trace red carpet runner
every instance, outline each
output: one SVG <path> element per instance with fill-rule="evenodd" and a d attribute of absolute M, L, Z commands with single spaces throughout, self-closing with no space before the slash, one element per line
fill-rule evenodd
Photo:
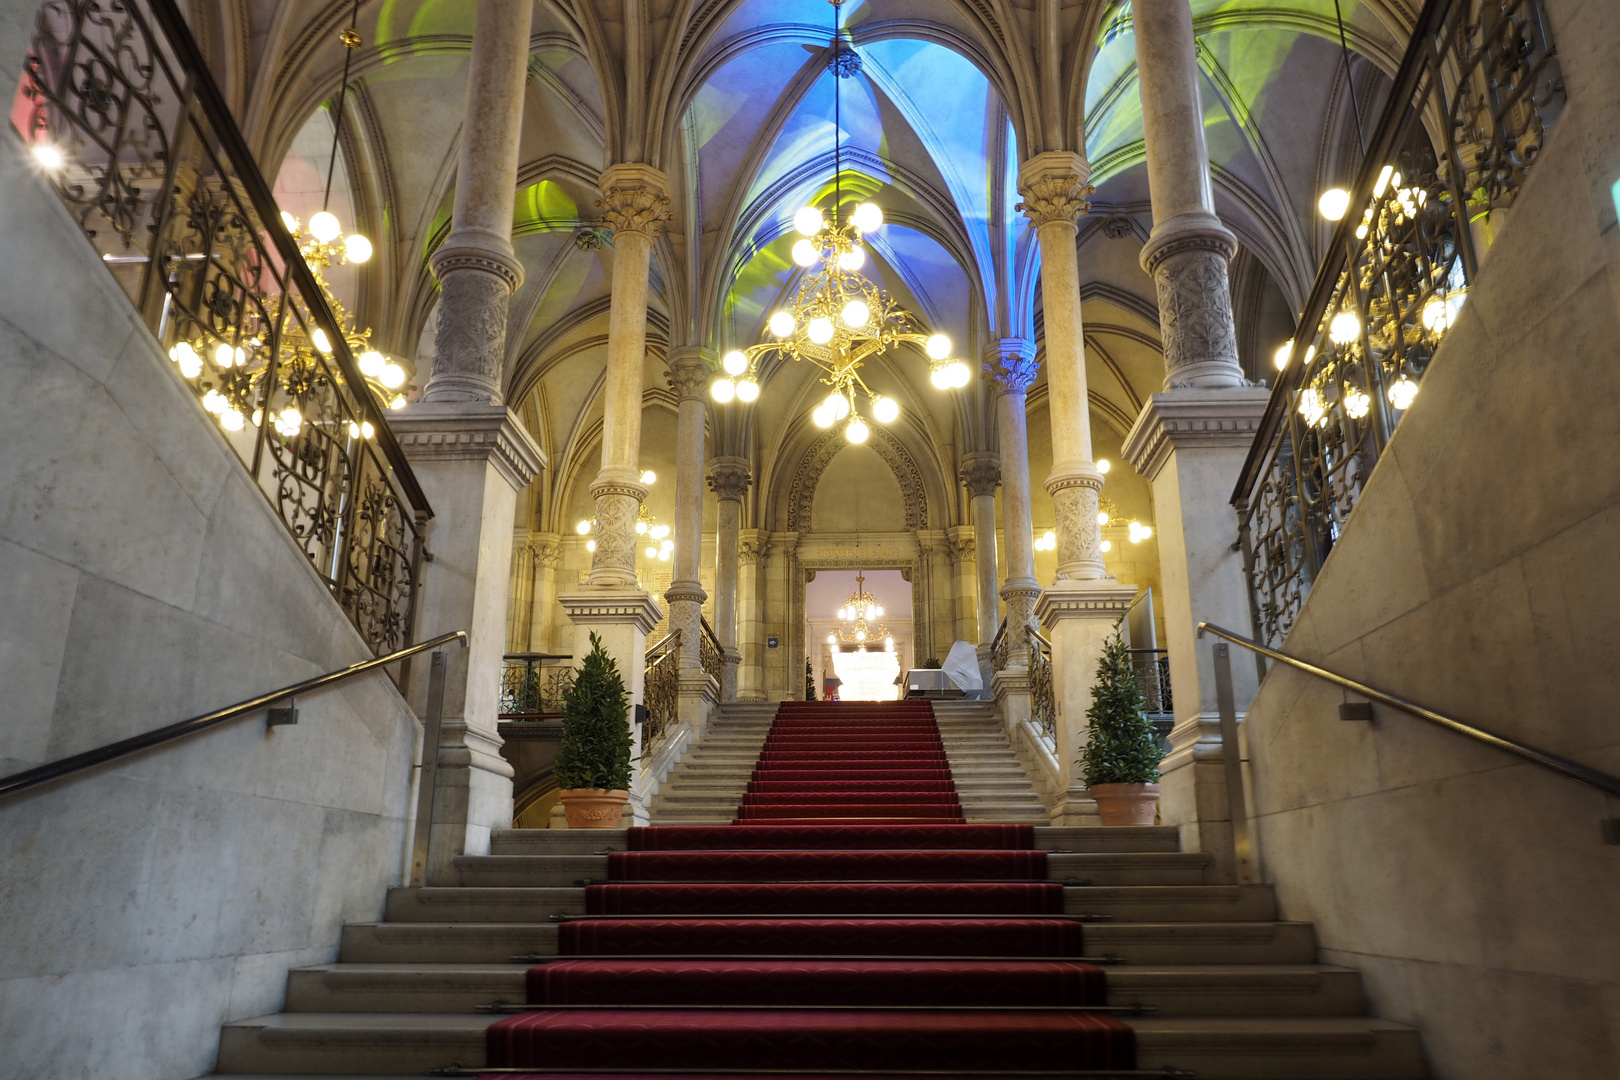
<path fill-rule="evenodd" d="M 1063 886 L 1047 881 L 1046 857 L 1028 825 L 965 825 L 932 709 L 925 703 L 785 703 L 777 715 L 733 826 L 632 828 L 627 852 L 609 855 L 610 883 L 586 888 L 587 915 L 560 926 L 558 958 L 528 972 L 528 1011 L 492 1025 L 487 1035 L 490 1067 L 532 1069 L 551 1080 L 570 1070 L 736 1074 L 883 1072 L 987 1075 L 1011 1071 L 1107 1072 L 1134 1068 L 1134 1034 L 1128 1025 L 1091 1008 L 1106 1002 L 1105 972 L 1082 961 L 1082 924 L 1063 917 Z"/>

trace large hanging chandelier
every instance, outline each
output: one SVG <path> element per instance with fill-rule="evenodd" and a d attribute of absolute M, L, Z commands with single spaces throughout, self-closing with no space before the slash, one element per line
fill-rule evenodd
<path fill-rule="evenodd" d="M 864 570 L 857 573 L 857 589 L 847 596 L 836 617 L 841 621 L 828 636 L 828 644 L 851 644 L 872 649 L 879 641 L 883 643 L 885 651 L 894 652 L 894 639 L 885 626 L 878 621 L 885 612 L 874 596 L 864 589 Z"/>
<path fill-rule="evenodd" d="M 817 205 L 804 206 L 794 215 L 794 227 L 801 237 L 792 248 L 793 261 L 804 271 L 788 304 L 771 315 L 767 325 L 773 339 L 727 353 L 721 361 L 725 376 L 712 384 L 711 394 L 718 403 L 753 402 L 759 395 L 759 365 L 771 353 L 817 366 L 830 393 L 811 415 L 821 429 L 843 422 L 846 439 L 857 444 L 866 442 L 871 430 L 860 410 L 859 398 L 867 400 L 873 420 L 888 425 L 900 416 L 899 402 L 871 390 L 860 372 L 863 362 L 905 342 L 920 346 L 930 361 L 932 385 L 941 390 L 965 387 L 972 376 L 967 363 L 951 357 L 952 344 L 948 336 L 928 330 L 860 272 L 866 263 L 865 237 L 883 226 L 883 211 L 873 202 L 862 202 L 845 221 L 841 221 L 841 81 L 860 72 L 859 54 L 843 51 L 837 13 L 844 0 L 829 0 L 835 9 L 831 69 L 835 76 L 835 162 L 834 195 L 830 216 Z"/>

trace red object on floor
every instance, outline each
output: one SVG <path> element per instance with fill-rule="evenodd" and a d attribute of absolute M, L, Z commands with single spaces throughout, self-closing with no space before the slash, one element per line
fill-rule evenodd
<path fill-rule="evenodd" d="M 790 703 L 781 708 L 733 825 L 630 829 L 628 851 L 609 856 L 609 883 L 586 887 L 587 915 L 559 926 L 557 960 L 529 970 L 528 995 L 536 1010 L 500 1020 L 487 1030 L 490 1067 L 552 1069 L 535 1080 L 571 1080 L 569 1068 L 628 1080 L 641 1070 L 685 1073 L 688 1080 L 722 1069 L 730 1080 L 793 1072 L 793 1080 L 825 1080 L 815 1070 L 883 1071 L 977 1080 L 972 1072 L 1126 1070 L 1135 1067 L 1134 1031 L 1113 1016 L 1087 1010 L 1107 1001 L 1106 973 L 1084 962 L 1081 922 L 1063 917 L 1064 887 L 1047 879 L 1047 857 L 1028 825 L 966 825 L 928 703 Z"/>

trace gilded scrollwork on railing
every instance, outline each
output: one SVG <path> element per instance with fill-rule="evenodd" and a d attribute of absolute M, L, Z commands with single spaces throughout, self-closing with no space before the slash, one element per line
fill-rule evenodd
<path fill-rule="evenodd" d="M 1284 639 L 1316 575 L 1342 531 L 1386 443 L 1418 394 L 1424 374 L 1462 308 L 1490 243 L 1493 216 L 1511 207 L 1563 103 L 1563 86 L 1540 0 L 1430 0 L 1422 15 L 1339 227 L 1319 273 L 1290 351 L 1235 496 L 1256 636 L 1274 646 Z"/>
<path fill-rule="evenodd" d="M 680 633 L 677 629 L 646 651 L 645 658 L 643 701 L 646 711 L 642 729 L 641 754 L 644 761 L 649 758 L 678 721 L 680 682 L 678 661 Z"/>
<path fill-rule="evenodd" d="M 308 264 L 204 65 L 174 0 L 49 0 L 40 7 L 18 97 L 32 153 L 172 361 L 175 376 L 198 399 L 368 644 L 379 654 L 409 641 L 420 538 L 428 506 L 360 371 L 317 269 Z"/>
<path fill-rule="evenodd" d="M 723 662 L 724 652 L 717 636 L 706 620 L 700 616 L 699 650 L 701 667 L 707 676 L 719 684 L 723 676 Z"/>
<path fill-rule="evenodd" d="M 1052 645 L 1041 635 L 1032 629 L 1028 633 L 1029 678 L 1031 714 L 1030 719 L 1043 739 L 1051 746 L 1056 747 L 1056 708 L 1052 669 Z"/>
<path fill-rule="evenodd" d="M 1000 624 L 991 645 L 992 671 L 996 672 L 1005 671 L 1011 661 L 1011 636 L 1007 634 L 1007 625 L 1005 617 Z"/>

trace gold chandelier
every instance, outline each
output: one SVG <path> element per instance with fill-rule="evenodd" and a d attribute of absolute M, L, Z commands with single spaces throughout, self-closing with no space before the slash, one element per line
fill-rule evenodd
<path fill-rule="evenodd" d="M 836 12 L 843 0 L 830 0 L 835 9 L 832 61 L 829 65 L 835 76 L 835 187 L 830 219 L 818 205 L 803 206 L 794 216 L 794 227 L 801 237 L 792 248 L 793 261 L 804 270 L 789 304 L 771 315 L 767 326 L 774 339 L 729 352 L 721 359 L 725 377 L 713 382 L 710 393 L 718 403 L 753 402 L 760 394 L 758 375 L 761 358 L 774 353 L 821 368 L 821 382 L 832 390 L 812 415 L 817 427 L 828 428 L 842 421 L 848 442 L 860 444 L 869 437 L 870 429 L 858 407 L 857 395 L 864 395 L 876 422 L 890 424 L 900 416 L 899 403 L 870 389 L 860 372 L 863 362 L 905 342 L 920 346 L 930 360 L 932 385 L 941 390 L 965 387 L 971 379 L 967 363 L 951 357 L 952 343 L 946 334 L 932 333 L 860 272 L 866 263 L 865 237 L 883 226 L 883 211 L 873 202 L 860 203 L 847 222 L 841 222 L 841 80 L 860 72 L 859 54 L 843 52 Z"/>
<path fill-rule="evenodd" d="M 868 647 L 880 640 L 884 642 L 885 651 L 894 652 L 894 639 L 885 626 L 879 622 L 873 625 L 884 614 L 884 610 L 873 595 L 864 590 L 864 570 L 857 573 L 857 589 L 847 596 L 837 615 L 842 624 L 836 627 L 828 636 L 828 644 L 851 643 Z"/>

